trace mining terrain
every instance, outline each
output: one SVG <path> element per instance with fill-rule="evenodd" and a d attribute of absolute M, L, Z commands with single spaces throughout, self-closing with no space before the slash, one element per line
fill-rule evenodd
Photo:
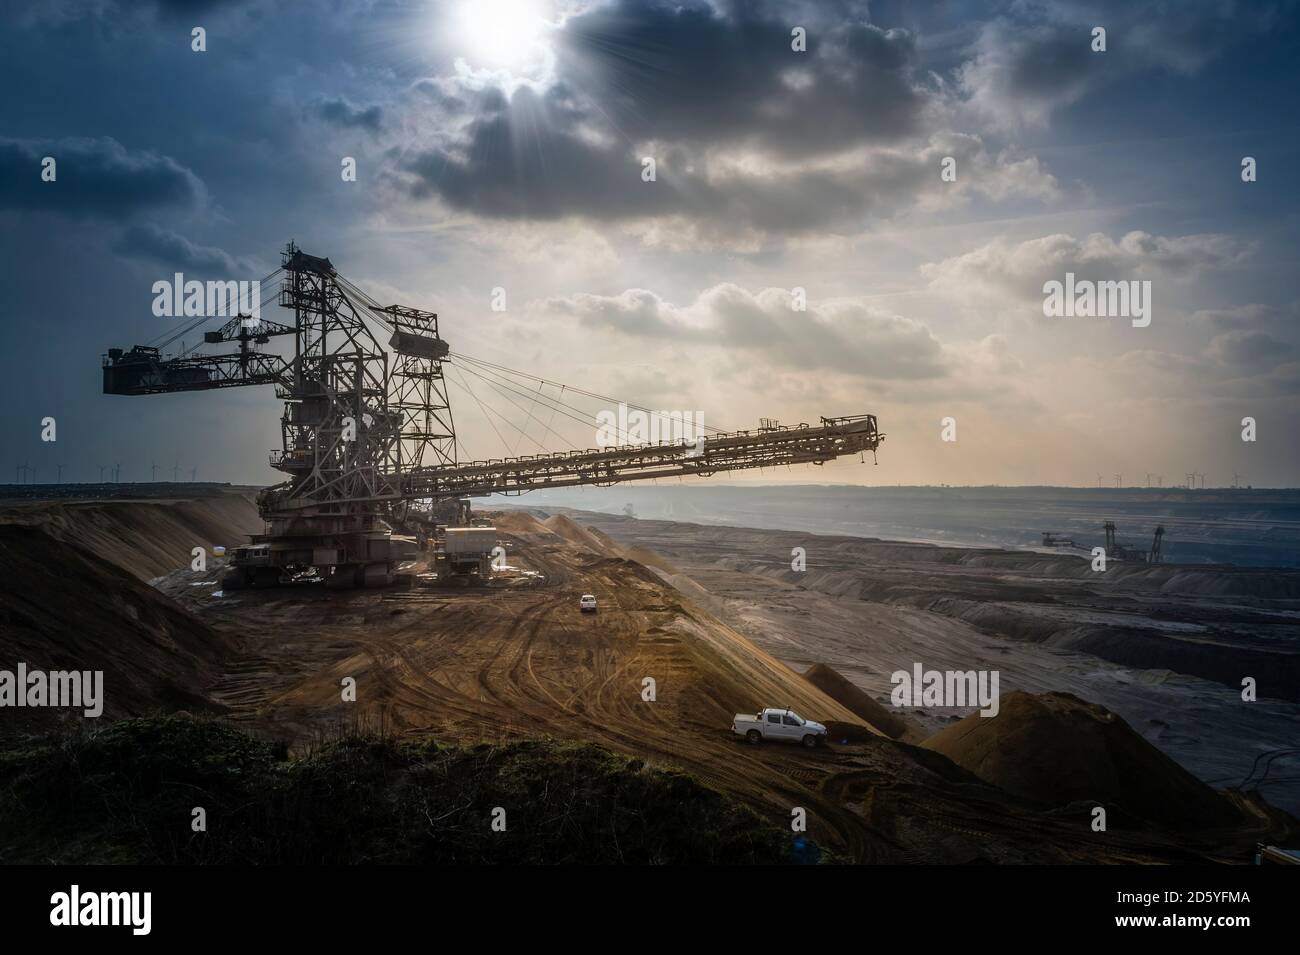
<path fill-rule="evenodd" d="M 1300 833 L 1273 790 L 1226 780 L 1209 785 L 1201 764 L 1241 765 L 1214 752 L 1295 745 L 1294 662 L 1285 652 L 1288 615 L 1271 590 L 1298 585 L 1279 577 L 1181 582 L 1175 567 L 1123 575 L 1123 585 L 1099 584 L 1059 560 L 1019 566 L 1005 553 L 939 557 L 905 545 L 519 510 L 493 515 L 510 566 L 483 586 L 439 583 L 417 562 L 391 588 L 340 592 L 309 584 L 227 594 L 220 589 L 221 559 L 192 571 L 191 548 L 234 545 L 261 526 L 247 490 L 210 488 L 185 499 L 24 501 L 0 507 L 0 565 L 9 585 L 0 596 L 0 665 L 105 670 L 105 720 L 178 711 L 204 714 L 291 749 L 309 749 L 347 725 L 402 739 L 501 744 L 538 739 L 593 743 L 652 765 L 680 770 L 787 830 L 794 809 L 806 809 L 809 835 L 832 858 L 871 863 L 1245 862 L 1258 841 L 1292 843 Z M 1003 669 L 1004 710 L 995 718 L 889 708 L 888 672 L 906 659 L 931 667 L 978 668 L 990 659 Z M 1141 620 L 1165 620 L 1163 607 L 1182 607 L 1187 641 L 1212 645 L 1192 677 L 1147 655 L 1128 660 L 1096 635 L 1122 619 L 1122 635 L 1142 632 Z M 776 744 L 749 746 L 729 732 L 734 713 L 784 705 L 831 727 L 832 744 L 815 750 Z M 1263 700 L 1222 737 L 1203 731 L 1201 720 L 1228 720 L 1232 666 L 1214 646 L 1236 627 L 1252 630 Z M 808 549 L 808 572 L 788 578 L 791 539 Z M 1025 613 L 1070 634 L 1026 632 Z M 1091 808 L 1108 806 L 1108 831 L 1091 830 Z M 1158 702 L 1124 712 L 1121 703 L 1146 691 Z M 1216 612 L 1208 627 L 1181 587 Z M 596 594 L 599 612 L 581 615 L 578 597 Z M 67 714 L 28 710 L 26 721 L 66 719 Z M 3 712 L 3 733 L 33 729 Z M 350 677 L 357 701 L 342 699 Z"/>
<path fill-rule="evenodd" d="M 1064 692 L 1101 705 L 1123 717 L 1140 735 L 1209 784 L 1259 789 L 1274 803 L 1300 813 L 1300 574 L 1287 569 L 1113 562 L 1106 573 L 1094 573 L 1087 557 L 1008 550 L 964 548 L 785 531 L 719 527 L 560 510 L 617 546 L 635 546 L 659 554 L 662 577 L 800 673 L 816 663 L 827 663 L 873 699 L 888 703 L 894 671 L 911 671 L 915 662 L 936 670 L 999 670 L 1001 691 Z M 907 711 L 931 734 L 973 711 L 966 710 Z M 1257 701 L 1242 701 L 1242 678 L 1256 679 Z M 791 553 L 798 546 L 806 553 L 806 571 L 793 571 Z"/>

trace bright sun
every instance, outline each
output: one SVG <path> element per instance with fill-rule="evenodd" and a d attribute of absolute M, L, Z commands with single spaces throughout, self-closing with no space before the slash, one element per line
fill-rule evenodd
<path fill-rule="evenodd" d="M 464 0 L 459 9 L 459 33 L 467 45 L 466 59 L 480 66 L 502 69 L 523 66 L 542 53 L 542 41 L 547 25 L 542 14 L 542 4 L 536 0 Z"/>

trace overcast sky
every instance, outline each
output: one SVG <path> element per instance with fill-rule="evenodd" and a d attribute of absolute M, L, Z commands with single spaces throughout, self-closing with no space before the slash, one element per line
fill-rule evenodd
<path fill-rule="evenodd" d="M 273 483 L 266 452 L 279 445 L 279 406 L 270 388 L 134 398 L 100 395 L 100 354 L 162 335 L 175 320 L 153 316 L 151 284 L 180 270 L 189 278 L 260 278 L 291 238 L 384 301 L 437 310 L 453 350 L 659 409 L 702 411 L 708 425 L 733 428 L 871 411 L 888 435 L 878 459 L 751 476 L 764 482 L 1088 484 L 1207 472 L 1206 484 L 1300 485 L 1296 414 L 1300 383 L 1297 7 L 1287 2 L 643 2 L 244 0 L 51 0 L 4 5 L 0 27 L 0 304 L 3 311 L 4 467 L 35 464 L 39 479 L 97 479 L 100 465 L 121 463 L 123 481 L 196 466 L 200 478 Z M 497 420 L 453 377 L 452 399 L 465 456 L 594 446 L 591 430 L 553 419 L 556 436 Z M 1150 280 L 1152 320 L 1044 316 L 1043 284 L 1070 273 L 1091 281 Z M 57 418 L 58 442 L 40 442 L 42 417 Z M 57 158 L 57 181 L 41 181 L 43 157 Z M 1257 419 L 1258 441 L 1240 440 L 1245 416 Z M 956 419 L 956 442 L 941 441 L 942 418 Z M 1257 182 L 1242 182 L 1242 158 L 1256 160 Z M 495 287 L 506 289 L 506 312 L 490 309 Z M 192 28 L 206 31 L 206 52 L 192 51 Z M 357 181 L 342 178 L 343 156 L 356 159 Z M 791 49 L 794 28 L 806 30 L 806 51 Z M 793 289 L 806 289 L 807 311 L 793 309 Z M 1105 28 L 1105 52 L 1094 52 L 1094 27 Z M 644 158 L 655 159 L 655 182 L 643 181 Z"/>

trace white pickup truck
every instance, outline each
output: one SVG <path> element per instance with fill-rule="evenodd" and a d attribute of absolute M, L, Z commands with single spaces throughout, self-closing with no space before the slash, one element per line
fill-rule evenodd
<path fill-rule="evenodd" d="M 789 709 L 767 708 L 755 715 L 736 714 L 733 720 L 732 730 L 737 735 L 743 737 L 750 743 L 756 745 L 765 739 L 797 741 L 808 748 L 814 748 L 824 742 L 828 730 L 822 724 L 805 720 Z"/>

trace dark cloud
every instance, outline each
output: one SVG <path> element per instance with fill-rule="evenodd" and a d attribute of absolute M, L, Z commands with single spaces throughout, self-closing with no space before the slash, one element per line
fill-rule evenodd
<path fill-rule="evenodd" d="M 0 138 L 0 209 L 56 212 L 75 217 L 94 217 L 117 220 L 163 206 L 197 207 L 205 201 L 206 190 L 197 176 L 171 158 L 151 152 L 130 152 L 112 138 L 68 138 L 57 140 L 24 140 Z M 56 181 L 42 181 L 42 162 L 46 156 L 56 159 Z"/>
<path fill-rule="evenodd" d="M 219 248 L 199 245 L 176 233 L 151 223 L 146 223 L 127 228 L 115 246 L 116 253 L 130 257 L 146 259 L 171 267 L 202 274 L 240 275 L 254 272 L 254 266 L 245 259 L 235 257 Z"/>
<path fill-rule="evenodd" d="M 464 145 L 418 152 L 406 158 L 404 168 L 415 177 L 412 188 L 417 198 L 437 194 L 454 207 L 469 209 L 491 217 L 550 219 L 581 211 L 601 218 L 669 213 L 682 206 L 672 185 L 641 182 L 638 157 L 622 143 L 601 144 L 585 141 L 575 127 L 556 121 L 556 114 L 565 112 L 565 93 L 558 87 L 543 96 L 524 86 L 515 92 L 502 111 L 479 116 L 468 125 Z"/>
<path fill-rule="evenodd" d="M 379 133 L 383 124 L 383 108 L 377 104 L 364 108 L 356 106 L 343 97 L 320 101 L 316 107 L 316 113 L 321 119 L 338 126 L 349 128 L 360 128 Z"/>
<path fill-rule="evenodd" d="M 542 92 L 523 85 L 507 100 L 425 84 L 423 91 L 441 95 L 441 109 L 473 108 L 455 135 L 431 149 L 409 151 L 402 161 L 417 196 L 437 195 L 454 207 L 493 217 L 550 219 L 575 214 L 607 219 L 681 214 L 725 216 L 735 224 L 794 231 L 836 221 L 855 222 L 872 207 L 873 197 L 843 171 L 820 168 L 815 163 L 856 147 L 890 145 L 922 131 L 924 112 L 931 99 L 915 78 L 917 47 L 911 34 L 854 21 L 825 24 L 778 14 L 775 5 L 735 4 L 720 10 L 702 3 L 672 4 L 618 0 L 568 20 L 556 43 L 555 82 Z M 760 173 L 710 168 L 718 149 L 731 149 L 772 163 Z M 810 31 L 808 53 L 791 51 L 791 28 L 798 23 Z M 641 182 L 641 158 L 648 153 L 658 162 L 657 183 Z"/>
<path fill-rule="evenodd" d="M 1140 6 L 1123 3 L 989 3 L 951 35 L 921 44 L 914 29 L 872 22 L 867 4 L 613 0 L 568 19 L 556 33 L 552 81 L 487 100 L 479 88 L 495 79 L 471 73 L 429 84 L 444 118 L 435 144 L 398 151 L 415 196 L 437 195 L 453 208 L 495 218 L 553 219 L 571 215 L 600 219 L 677 216 L 710 221 L 709 232 L 748 228 L 776 232 L 852 231 L 934 195 L 933 168 L 918 161 L 937 137 L 953 138 L 958 120 L 979 122 L 997 137 L 1027 125 L 1044 125 L 1055 112 L 1103 84 L 1160 70 L 1193 71 L 1272 20 L 1271 7 L 1222 1 Z M 1004 174 L 1004 162 L 983 160 L 975 190 L 995 202 L 1016 194 L 1040 199 L 1056 191 L 1031 156 L 1022 169 L 1043 181 L 1016 188 Z M 636 177 L 643 154 L 659 163 L 659 182 L 645 189 Z M 935 25 L 885 3 L 886 24 Z M 807 29 L 808 52 L 791 51 L 791 29 Z M 1093 26 L 1107 29 L 1107 53 L 1091 51 Z"/>
<path fill-rule="evenodd" d="M 832 230 L 860 231 L 868 214 L 891 211 L 922 188 L 938 188 L 938 158 L 929 147 L 908 155 L 882 155 L 861 166 L 788 168 L 772 174 L 754 174 L 744 170 L 711 170 L 684 145 L 654 149 L 656 181 L 642 181 L 643 153 L 618 142 L 590 142 L 577 130 L 550 121 L 550 100 L 525 88 L 516 92 L 504 113 L 482 117 L 470 123 L 468 142 L 461 148 L 428 150 L 409 155 L 402 163 L 416 198 L 436 195 L 453 207 L 496 218 L 550 220 L 576 215 L 602 220 L 673 216 L 710 221 L 715 232 L 749 228 L 775 232 L 803 232 L 821 227 Z"/>
<path fill-rule="evenodd" d="M 978 137 L 945 135 L 906 147 L 876 149 L 851 161 L 774 163 L 767 169 L 712 164 L 689 145 L 675 143 L 638 150 L 615 138 L 601 140 L 572 120 L 572 97 L 560 85 L 543 94 L 522 86 L 509 100 L 501 99 L 466 125 L 463 143 L 406 154 L 399 162 L 417 199 L 436 195 L 452 207 L 495 218 L 550 220 L 576 215 L 601 220 L 680 216 L 704 224 L 713 234 L 748 229 L 777 233 L 799 233 L 820 230 L 859 232 L 870 217 L 888 216 L 926 194 L 937 202 L 959 201 L 971 191 L 989 195 L 1049 198 L 1057 192 L 1053 178 L 1035 162 L 988 156 Z M 942 157 L 955 156 L 969 176 L 959 186 L 942 183 L 938 174 Z M 656 181 L 642 181 L 643 157 L 648 152 L 656 162 Z"/>
<path fill-rule="evenodd" d="M 630 139 L 711 144 L 743 142 L 783 155 L 821 155 L 864 142 L 889 142 L 916 131 L 926 99 L 913 75 L 918 59 L 914 37 L 902 30 L 886 31 L 862 21 L 822 23 L 783 13 L 779 4 L 733 3 L 722 12 L 705 3 L 675 4 L 619 0 L 567 21 L 557 43 L 557 72 L 561 79 L 590 98 L 595 115 Z M 800 54 L 791 50 L 791 30 L 797 24 L 808 30 L 808 51 Z"/>
<path fill-rule="evenodd" d="M 1188 0 L 1184 2 L 1135 4 L 1127 0 L 1064 1 L 1055 3 L 1012 5 L 984 26 L 969 50 L 969 59 L 957 69 L 960 84 L 973 105 L 1002 126 L 1045 123 L 1055 110 L 1073 103 L 1101 84 L 1157 70 L 1170 70 L 1185 74 L 1197 71 L 1241 39 L 1266 29 L 1278 18 L 1276 4 L 1220 0 Z M 1092 51 L 1092 30 L 1098 26 L 1106 30 L 1106 52 Z"/>

